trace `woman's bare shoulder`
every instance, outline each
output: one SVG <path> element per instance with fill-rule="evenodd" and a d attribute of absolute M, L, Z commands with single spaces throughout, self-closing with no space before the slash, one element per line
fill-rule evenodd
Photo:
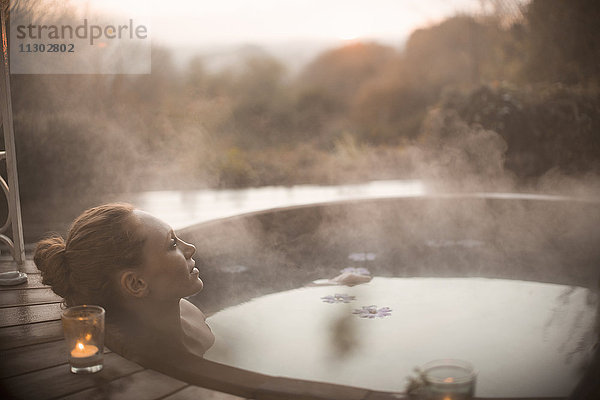
<path fill-rule="evenodd" d="M 206 318 L 203 312 L 190 302 L 184 299 L 180 300 L 181 320 L 181 326 L 184 333 L 184 344 L 189 351 L 199 356 L 201 356 L 215 343 L 215 338 L 210 328 L 205 322 Z"/>
<path fill-rule="evenodd" d="M 180 310 L 182 314 L 182 316 L 189 316 L 200 317 L 200 315 L 204 321 L 206 318 L 206 316 L 201 310 L 188 300 L 186 299 L 181 299 L 180 302 Z"/>

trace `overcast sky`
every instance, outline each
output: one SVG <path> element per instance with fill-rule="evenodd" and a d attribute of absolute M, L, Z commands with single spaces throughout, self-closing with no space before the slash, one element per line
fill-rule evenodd
<path fill-rule="evenodd" d="M 428 25 L 461 11 L 481 10 L 481 0 L 209 0 L 102 0 L 101 5 L 132 14 L 148 14 L 151 18 L 152 40 L 166 44 L 215 44 L 239 42 L 265 44 L 276 42 L 303 40 L 377 39 L 384 40 L 402 40 L 415 28 Z"/>

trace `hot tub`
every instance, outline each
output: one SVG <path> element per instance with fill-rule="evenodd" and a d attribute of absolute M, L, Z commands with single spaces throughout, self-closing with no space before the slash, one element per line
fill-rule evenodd
<path fill-rule="evenodd" d="M 193 226 L 183 231 L 182 236 L 198 246 L 197 259 L 205 285 L 204 291 L 190 299 L 211 315 L 208 320 L 218 340 L 205 357 L 210 360 L 270 375 L 325 382 L 389 392 L 402 392 L 414 368 L 436 358 L 456 358 L 470 361 L 478 371 L 476 397 L 557 397 L 569 395 L 584 373 L 597 341 L 598 292 L 600 257 L 600 210 L 598 202 L 548 196 L 476 194 L 381 199 L 339 202 L 254 213 Z M 346 267 L 366 268 L 374 278 L 368 283 L 356 286 L 315 286 L 313 282 L 336 275 Z"/>

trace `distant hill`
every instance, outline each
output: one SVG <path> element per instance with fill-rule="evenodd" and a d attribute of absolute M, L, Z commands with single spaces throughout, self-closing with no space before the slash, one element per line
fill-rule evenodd
<path fill-rule="evenodd" d="M 271 55 L 281 62 L 293 76 L 322 53 L 328 50 L 338 48 L 350 42 L 342 40 L 324 40 L 318 41 L 296 40 L 258 44 L 247 43 L 212 45 L 200 45 L 196 48 L 188 46 L 183 47 L 175 46 L 168 47 L 172 54 L 174 63 L 180 68 L 184 68 L 193 57 L 201 57 L 207 70 L 214 71 L 226 68 L 233 68 L 242 65 L 241 61 L 253 56 Z M 406 39 L 395 41 L 376 41 L 379 43 L 399 49 L 403 49 Z"/>

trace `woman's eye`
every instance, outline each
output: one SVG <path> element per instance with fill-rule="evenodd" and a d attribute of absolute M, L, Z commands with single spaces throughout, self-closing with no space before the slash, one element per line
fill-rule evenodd
<path fill-rule="evenodd" d="M 177 241 L 176 239 L 172 239 L 170 247 L 173 248 L 175 248 L 177 245 Z"/>

